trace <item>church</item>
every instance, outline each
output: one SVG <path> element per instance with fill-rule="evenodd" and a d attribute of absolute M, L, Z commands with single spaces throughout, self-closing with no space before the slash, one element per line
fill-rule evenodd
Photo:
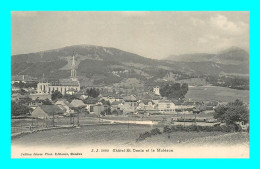
<path fill-rule="evenodd" d="M 77 77 L 76 72 L 76 67 L 74 55 L 73 54 L 71 69 L 71 77 L 68 79 L 61 79 L 57 82 L 54 82 L 50 83 L 43 78 L 43 80 L 37 84 L 37 93 L 42 94 L 51 94 L 56 90 L 60 92 L 64 95 L 65 94 L 74 94 L 74 93 L 79 91 L 80 89 L 80 84 Z"/>

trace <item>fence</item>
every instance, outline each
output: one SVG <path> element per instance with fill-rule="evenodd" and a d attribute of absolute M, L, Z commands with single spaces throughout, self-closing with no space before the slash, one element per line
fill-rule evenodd
<path fill-rule="evenodd" d="M 111 123 L 107 121 L 106 121 L 101 118 L 93 117 L 86 116 L 84 113 L 80 113 L 79 116 L 75 115 L 75 116 L 68 117 L 60 116 L 55 116 L 53 119 L 52 117 L 44 119 L 34 118 L 29 118 L 31 117 L 20 119 L 12 119 L 11 122 L 11 134 L 17 134 L 27 132 L 34 131 L 51 128 L 56 127 L 65 127 L 83 125 L 100 124 Z"/>

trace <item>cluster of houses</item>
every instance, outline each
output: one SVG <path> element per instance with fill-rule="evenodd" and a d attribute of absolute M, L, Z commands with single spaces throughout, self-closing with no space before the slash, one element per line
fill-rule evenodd
<path fill-rule="evenodd" d="M 149 116 L 155 114 L 174 114 L 179 112 L 184 111 L 192 113 L 198 113 L 204 110 L 213 110 L 214 107 L 217 106 L 217 102 L 210 102 L 206 104 L 201 104 L 194 102 L 185 102 L 181 104 L 175 103 L 171 101 L 154 94 L 147 94 L 141 98 L 137 98 L 137 97 L 133 95 L 123 96 L 125 97 L 120 96 L 114 97 L 110 95 L 106 96 L 101 95 L 97 98 L 88 99 L 86 95 L 78 95 L 78 97 L 74 99 L 70 102 L 65 99 L 59 99 L 51 105 L 42 105 L 40 102 L 28 105 L 33 109 L 31 116 L 37 118 L 50 118 L 55 115 L 56 116 L 68 116 L 75 115 L 78 113 L 92 114 L 97 116 L 106 115 L 128 115 L 141 114 Z"/>
<path fill-rule="evenodd" d="M 149 115 L 158 114 L 172 114 L 181 112 L 185 111 L 191 113 L 199 113 L 205 110 L 213 110 L 218 104 L 218 102 L 210 102 L 204 103 L 187 101 L 183 103 L 174 102 L 160 96 L 160 88 L 157 86 L 153 88 L 152 92 L 145 92 L 140 95 L 132 94 L 116 94 L 112 92 L 109 94 L 102 93 L 96 98 L 89 98 L 83 90 L 82 90 L 72 94 L 74 96 L 72 101 L 69 101 L 63 98 L 56 101 L 51 101 L 51 93 L 43 93 L 35 91 L 37 89 L 29 88 L 23 88 L 28 93 L 24 95 L 16 91 L 16 87 L 12 86 L 12 90 L 11 101 L 18 101 L 22 99 L 30 98 L 32 101 L 28 106 L 32 109 L 31 116 L 37 118 L 52 117 L 53 115 L 57 116 L 70 116 L 77 113 L 76 109 L 88 114 L 103 115 L 118 115 L 141 114 Z M 42 103 L 43 100 L 50 100 L 52 105 L 47 105 Z M 20 77 L 24 79 L 26 83 L 26 77 Z M 39 83 L 37 87 L 38 89 L 38 86 L 43 83 Z"/>
<path fill-rule="evenodd" d="M 102 115 L 118 115 L 141 114 L 149 115 L 156 114 L 173 114 L 182 111 L 186 111 L 192 113 L 198 113 L 205 110 L 213 110 L 218 103 L 216 102 L 205 103 L 195 102 L 186 102 L 182 103 L 174 102 L 160 96 L 160 88 L 155 86 L 151 92 L 137 92 L 129 91 L 125 88 L 124 94 L 118 94 L 118 92 L 111 91 L 110 94 L 101 93 L 97 98 L 90 98 L 81 90 L 80 92 L 80 85 L 76 75 L 74 56 L 73 56 L 71 72 L 71 78 L 64 81 L 60 80 L 59 83 L 52 84 L 43 79 L 38 83 L 36 88 L 26 88 L 22 89 L 28 94 L 22 94 L 16 91 L 22 90 L 14 86 L 15 83 L 28 83 L 35 82 L 35 79 L 33 79 L 28 76 L 16 76 L 12 78 L 12 90 L 11 101 L 18 101 L 22 99 L 30 98 L 32 100 L 28 106 L 32 109 L 31 116 L 37 118 L 46 118 L 56 116 L 70 116 L 80 112 L 89 114 Z M 51 102 L 51 95 L 56 89 L 64 95 L 65 94 L 74 95 L 73 100 L 59 99 Z M 126 85 L 135 86 L 141 82 L 129 77 L 123 84 L 124 87 Z M 49 100 L 51 104 L 42 103 L 45 100 Z M 68 92 L 72 89 L 74 89 L 73 93 Z M 119 73 L 125 73 L 124 71 Z"/>
<path fill-rule="evenodd" d="M 23 88 L 27 92 L 26 96 L 16 91 L 16 87 L 12 86 L 12 90 L 11 101 L 18 101 L 21 99 L 25 99 L 29 97 L 32 101 L 28 106 L 32 109 L 31 116 L 37 118 L 52 117 L 53 115 L 57 116 L 70 116 L 77 113 L 75 109 L 79 110 L 88 114 L 103 115 L 118 115 L 141 114 L 149 115 L 156 114 L 172 114 L 185 111 L 192 113 L 199 113 L 205 110 L 213 110 L 218 104 L 218 102 L 207 102 L 209 103 L 193 102 L 187 101 L 183 103 L 174 102 L 160 96 L 160 88 L 157 86 L 153 88 L 152 92 L 141 93 L 143 95 L 127 94 L 116 94 L 112 92 L 109 94 L 102 93 L 96 98 L 90 98 L 82 91 L 71 94 L 75 96 L 71 102 L 65 99 L 59 99 L 55 101 L 51 101 L 51 97 L 50 93 L 35 92 L 35 89 L 31 88 Z M 44 104 L 40 101 L 48 99 L 53 103 L 49 105 Z M 21 78 L 26 82 L 26 78 L 22 76 Z M 41 84 L 40 82 L 37 87 Z"/>

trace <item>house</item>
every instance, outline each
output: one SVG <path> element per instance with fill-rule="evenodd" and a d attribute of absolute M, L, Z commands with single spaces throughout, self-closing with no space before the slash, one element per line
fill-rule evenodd
<path fill-rule="evenodd" d="M 161 99 L 159 96 L 153 96 L 152 99 L 153 103 L 158 104 Z"/>
<path fill-rule="evenodd" d="M 122 105 L 122 101 L 115 101 L 111 103 L 111 111 L 120 109 L 120 105 Z"/>
<path fill-rule="evenodd" d="M 101 112 L 105 110 L 105 106 L 100 102 L 98 102 L 98 103 L 94 105 L 90 105 L 90 106 L 89 110 L 90 114 L 95 114 L 100 115 Z"/>
<path fill-rule="evenodd" d="M 17 92 L 21 90 L 19 87 L 16 87 L 12 86 L 11 89 L 12 92 Z"/>
<path fill-rule="evenodd" d="M 115 101 L 117 101 L 117 99 L 115 97 L 111 96 L 104 96 L 100 99 L 106 100 L 104 101 L 109 101 L 111 103 Z"/>
<path fill-rule="evenodd" d="M 153 104 L 152 100 L 141 100 L 139 103 L 138 107 L 136 108 L 139 110 L 154 110 L 154 102 Z"/>
<path fill-rule="evenodd" d="M 73 107 L 86 107 L 86 106 L 83 102 L 82 100 L 75 99 L 73 100 L 72 100 L 70 104 L 72 108 Z"/>
<path fill-rule="evenodd" d="M 75 94 L 78 90 L 73 88 L 71 88 L 67 90 L 66 93 L 67 94 L 71 95 Z"/>
<path fill-rule="evenodd" d="M 84 100 L 88 98 L 88 96 L 83 94 L 82 96 L 81 94 L 79 98 L 82 100 Z"/>
<path fill-rule="evenodd" d="M 39 99 L 40 100 L 46 100 L 47 99 L 51 100 L 51 94 L 41 94 L 37 93 L 35 94 L 30 94 L 29 97 L 33 100 Z"/>
<path fill-rule="evenodd" d="M 43 119 L 48 118 L 46 119 L 50 118 L 54 118 L 52 117 L 55 116 L 63 115 L 65 112 L 56 105 L 41 105 L 39 106 L 34 110 L 33 111 L 31 114 L 32 117 Z"/>
<path fill-rule="evenodd" d="M 186 101 L 188 102 L 185 102 L 181 104 L 176 104 L 176 105 L 175 109 L 182 110 L 191 110 L 195 107 L 195 103 L 190 101 Z"/>
<path fill-rule="evenodd" d="M 119 96 L 114 96 L 115 100 L 115 101 L 119 101 L 122 102 L 123 101 L 123 97 Z"/>
<path fill-rule="evenodd" d="M 213 110 L 217 107 L 219 103 L 216 101 L 209 101 L 211 102 L 207 102 L 205 103 L 206 107 L 206 110 Z"/>
<path fill-rule="evenodd" d="M 117 106 L 119 107 L 119 109 L 123 111 L 124 114 L 133 113 L 135 113 L 136 110 L 132 108 L 134 107 L 129 104 L 121 104 Z"/>
<path fill-rule="evenodd" d="M 153 88 L 153 93 L 156 95 L 160 95 L 160 88 L 157 86 Z"/>
<path fill-rule="evenodd" d="M 16 101 L 24 99 L 28 99 L 28 95 L 23 95 L 19 93 L 13 93 L 11 96 L 11 101 Z"/>
<path fill-rule="evenodd" d="M 82 111 L 85 112 L 90 109 L 87 108 L 89 108 L 88 105 L 84 104 L 85 103 L 81 100 L 75 99 L 73 100 L 72 100 L 70 104 L 72 109 L 74 110 L 76 108 L 80 108 L 81 113 Z"/>
<path fill-rule="evenodd" d="M 73 113 L 73 110 L 71 110 L 72 105 L 70 105 L 70 104 L 67 100 L 63 99 L 59 99 L 59 100 L 55 102 L 55 106 L 56 105 L 61 109 L 64 111 L 65 111 L 66 114 Z"/>
<path fill-rule="evenodd" d="M 36 88 L 31 87 L 29 89 L 28 87 L 28 92 L 31 93 L 36 93 L 38 92 L 34 89 Z"/>
<path fill-rule="evenodd" d="M 41 102 L 37 103 L 39 102 L 31 102 L 31 104 L 30 102 L 28 106 L 34 110 L 39 106 L 43 104 Z"/>
<path fill-rule="evenodd" d="M 173 113 L 171 112 L 175 112 L 175 104 L 172 102 L 168 100 L 160 100 L 157 105 L 156 108 L 157 108 L 159 112 L 164 113 L 169 112 Z"/>
<path fill-rule="evenodd" d="M 95 98 L 89 97 L 83 101 L 85 102 L 83 103 L 88 104 L 94 104 L 98 103 L 100 99 L 99 98 Z"/>
<path fill-rule="evenodd" d="M 123 98 L 124 102 L 124 104 L 125 106 L 133 111 L 135 111 L 138 105 L 137 101 L 138 101 L 136 97 L 132 95 L 128 96 L 127 96 Z"/>

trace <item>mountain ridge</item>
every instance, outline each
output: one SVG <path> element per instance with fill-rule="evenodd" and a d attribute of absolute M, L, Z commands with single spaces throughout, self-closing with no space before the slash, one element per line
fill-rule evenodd
<path fill-rule="evenodd" d="M 175 55 L 171 55 L 165 58 L 164 60 L 167 60 L 179 62 L 204 62 L 211 61 L 216 63 L 229 64 L 234 64 L 238 65 L 239 64 L 248 63 L 249 61 L 249 53 L 245 50 L 241 48 L 233 46 L 232 47 L 225 49 L 215 53 L 195 53 L 187 54 Z"/>
<path fill-rule="evenodd" d="M 167 72 L 182 72 L 183 74 L 196 75 L 211 75 L 218 76 L 221 74 L 249 74 L 249 69 L 247 61 L 243 61 L 245 53 L 237 51 L 243 54 L 242 59 L 236 62 L 234 61 L 230 62 L 227 58 L 231 57 L 231 60 L 234 56 L 232 50 L 225 52 L 218 55 L 205 53 L 199 54 L 190 54 L 185 56 L 192 58 L 193 57 L 196 59 L 187 60 L 185 61 L 159 60 L 147 58 L 133 53 L 110 47 L 106 47 L 91 45 L 74 45 L 72 46 L 68 46 L 61 48 L 38 52 L 11 56 L 11 71 L 12 75 L 28 75 L 40 78 L 44 73 L 46 77 L 57 79 L 62 78 L 68 78 L 70 74 L 69 72 L 73 53 L 74 53 L 77 67 L 77 74 L 81 77 L 93 78 L 102 81 L 102 79 L 111 79 L 122 80 L 122 78 L 134 77 L 144 79 L 155 77 L 160 78 L 164 77 Z M 132 74 L 130 75 L 116 74 L 118 69 L 122 70 L 126 70 Z M 204 61 L 198 62 L 199 58 Z"/>

